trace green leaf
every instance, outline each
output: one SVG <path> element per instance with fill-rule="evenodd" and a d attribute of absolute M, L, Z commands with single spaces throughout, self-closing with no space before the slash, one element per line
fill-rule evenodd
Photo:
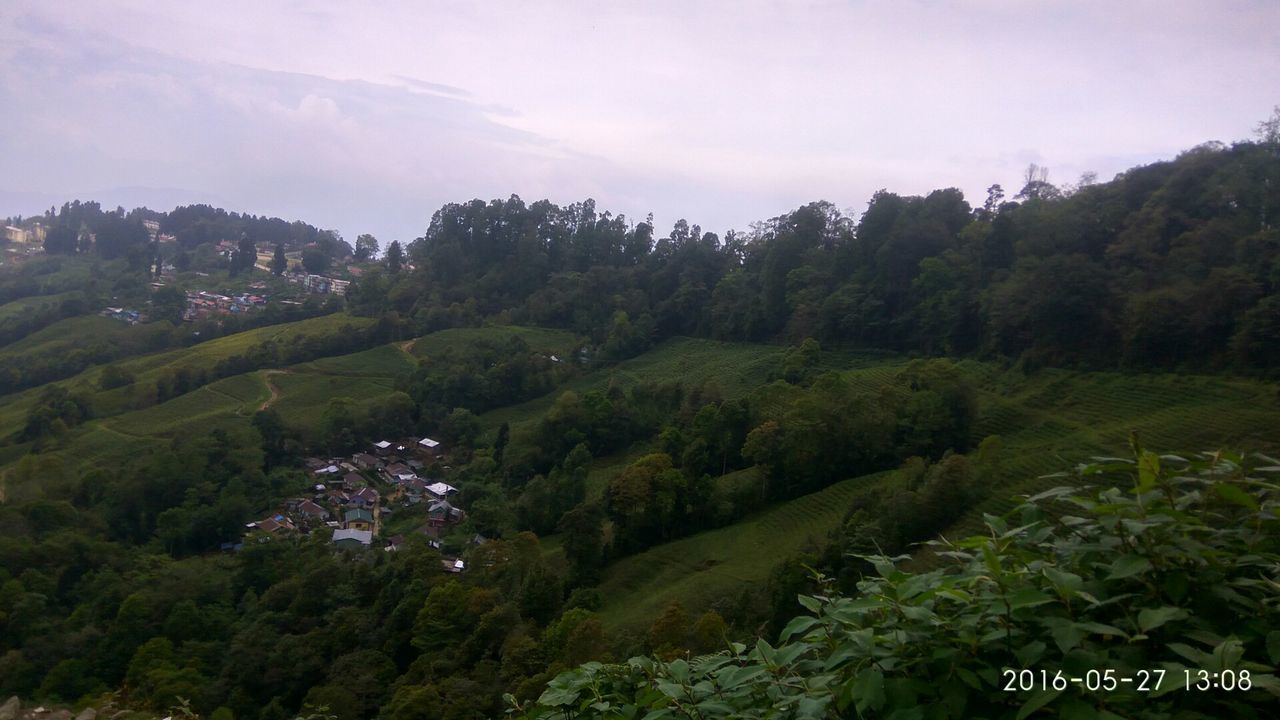
<path fill-rule="evenodd" d="M 1061 570 L 1051 566 L 1046 566 L 1043 570 L 1043 574 L 1048 578 L 1053 585 L 1061 591 L 1072 590 L 1077 590 L 1081 588 L 1083 584 L 1082 578 L 1077 574 Z"/>
<path fill-rule="evenodd" d="M 1047 648 L 1044 642 L 1037 641 L 1033 641 L 1014 651 L 1015 656 L 1023 667 L 1033 667 L 1043 656 Z"/>
<path fill-rule="evenodd" d="M 1243 656 L 1244 650 L 1243 643 L 1234 637 L 1226 640 L 1215 648 L 1212 656 L 1212 660 L 1208 665 L 1208 669 L 1218 671 L 1236 668 Z"/>
<path fill-rule="evenodd" d="M 802 635 L 821 622 L 818 618 L 802 615 L 795 617 L 785 626 L 780 635 L 780 640 L 785 642 L 795 635 Z"/>
<path fill-rule="evenodd" d="M 764 639 L 760 638 L 757 642 L 756 647 L 756 651 L 759 657 L 767 664 L 771 666 L 777 664 L 773 661 L 777 651 Z"/>
<path fill-rule="evenodd" d="M 1270 674 L 1253 674 L 1251 678 L 1254 688 L 1262 688 L 1266 690 L 1274 696 L 1280 697 L 1280 678 Z"/>
<path fill-rule="evenodd" d="M 538 700 L 539 704 L 551 706 L 562 706 L 574 703 L 578 698 L 578 692 L 559 688 L 549 688 L 542 693 Z"/>
<path fill-rule="evenodd" d="M 1047 704 L 1063 693 L 1061 690 L 1046 689 L 1035 692 L 1031 696 L 1020 708 L 1014 720 L 1022 720 L 1034 712 Z"/>
<path fill-rule="evenodd" d="M 1165 606 L 1166 607 L 1142 609 L 1138 614 L 1138 624 L 1143 632 L 1148 632 L 1163 625 L 1170 621 L 1187 617 L 1186 611 L 1180 608 Z"/>
<path fill-rule="evenodd" d="M 797 598 L 800 605 L 810 612 L 817 613 L 821 606 L 821 602 L 817 598 L 801 595 Z"/>
<path fill-rule="evenodd" d="M 956 667 L 955 672 L 964 684 L 976 690 L 985 690 L 980 678 L 972 671 L 962 667 Z"/>
<path fill-rule="evenodd" d="M 747 666 L 732 666 L 725 669 L 715 678 L 722 689 L 728 690 L 762 677 L 768 674 L 767 669 L 759 666 L 751 665 Z"/>
<path fill-rule="evenodd" d="M 1108 579 L 1114 580 L 1127 578 L 1148 571 L 1151 567 L 1151 563 L 1143 557 L 1132 554 L 1128 554 L 1119 558 L 1111 564 Z"/>
<path fill-rule="evenodd" d="M 1120 629 L 1113 626 L 1095 622 L 1086 621 L 1075 623 L 1077 627 L 1090 633 L 1118 637 L 1127 638 L 1128 636 L 1125 632 Z"/>
<path fill-rule="evenodd" d="M 659 679 L 655 683 L 655 687 L 663 694 L 673 699 L 678 699 L 684 695 L 684 688 L 682 685 Z"/>
<path fill-rule="evenodd" d="M 1139 471 L 1138 490 L 1143 493 L 1151 491 L 1155 488 L 1160 472 L 1160 459 L 1158 455 L 1150 451 L 1143 451 L 1140 456 L 1138 465 Z"/>
<path fill-rule="evenodd" d="M 1049 627 L 1056 644 L 1061 652 L 1065 654 L 1078 646 L 1085 636 L 1084 632 L 1071 621 L 1063 618 L 1048 618 L 1044 621 Z"/>
<path fill-rule="evenodd" d="M 1224 482 L 1220 482 L 1213 485 L 1214 490 L 1219 496 L 1228 501 L 1247 508 L 1251 510 L 1257 510 L 1259 506 L 1255 498 L 1243 489 L 1236 485 Z"/>
<path fill-rule="evenodd" d="M 1266 646 L 1269 657 L 1272 664 L 1280 665 L 1280 630 L 1269 632 L 1266 638 Z"/>
<path fill-rule="evenodd" d="M 883 705 L 885 700 L 884 687 L 884 677 L 881 671 L 875 667 L 869 667 L 859 672 L 852 681 L 851 695 L 859 712 L 864 712 L 869 709 L 878 711 Z"/>
<path fill-rule="evenodd" d="M 1204 666 L 1209 658 L 1208 654 L 1192 647 L 1181 643 L 1168 643 L 1168 649 L 1187 659 L 1195 666 Z"/>
<path fill-rule="evenodd" d="M 1009 598 L 1009 602 L 1010 608 L 1014 610 L 1027 607 L 1032 607 L 1048 603 L 1053 602 L 1053 598 L 1045 593 L 1035 588 L 1023 588 L 1011 594 Z"/>

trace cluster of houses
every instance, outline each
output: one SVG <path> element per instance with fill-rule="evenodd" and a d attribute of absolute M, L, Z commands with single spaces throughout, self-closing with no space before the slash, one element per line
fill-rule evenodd
<path fill-rule="evenodd" d="M 45 241 L 47 231 L 43 224 L 37 221 L 30 224 L 27 228 L 7 224 L 4 229 L 4 237 L 8 242 L 25 245 L 40 245 Z"/>
<path fill-rule="evenodd" d="M 313 274 L 297 273 L 289 276 L 289 281 L 301 285 L 304 290 L 311 293 L 345 295 L 351 281 Z"/>
<path fill-rule="evenodd" d="M 339 549 L 370 548 L 380 536 L 383 550 L 393 551 L 406 540 L 403 535 L 383 536 L 382 523 L 396 512 L 397 505 L 401 510 L 426 505 L 426 522 L 413 531 L 426 536 L 433 547 L 440 548 L 439 537 L 465 519 L 465 512 L 450 502 L 459 491 L 445 482 L 425 476 L 427 469 L 441 456 L 443 447 L 430 437 L 396 442 L 385 440 L 374 443 L 368 452 L 358 452 L 347 458 L 308 458 L 304 463 L 314 482 L 311 496 L 289 499 L 271 516 L 247 524 L 246 531 L 261 538 L 296 533 L 306 534 L 321 528 L 332 529 L 332 543 Z M 465 571 L 465 561 L 446 557 L 442 562 L 445 571 L 459 573 Z M 379 491 L 375 485 L 384 487 L 385 493 Z"/>
<path fill-rule="evenodd" d="M 269 298 L 265 295 L 247 293 L 234 296 L 229 296 L 203 291 L 187 291 L 186 296 L 186 307 L 183 313 L 183 320 L 192 321 L 210 317 L 244 313 L 266 305 Z"/>
<path fill-rule="evenodd" d="M 139 311 L 118 307 L 108 307 L 99 312 L 100 315 L 114 319 L 134 325 L 147 321 L 147 316 Z"/>

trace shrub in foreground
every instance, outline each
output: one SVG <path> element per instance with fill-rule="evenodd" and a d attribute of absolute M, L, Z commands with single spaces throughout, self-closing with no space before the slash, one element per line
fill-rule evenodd
<path fill-rule="evenodd" d="M 588 663 L 555 678 L 535 702 L 522 706 L 508 696 L 513 716 L 532 718 L 821 718 L 826 717 L 947 718 L 1115 718 L 1271 717 L 1280 700 L 1276 669 L 1280 652 L 1280 462 L 1265 457 L 1218 453 L 1186 458 L 1137 450 L 1134 459 L 1103 458 L 1074 470 L 1074 483 L 1038 494 L 1004 517 L 987 516 L 988 535 L 934 544 L 942 568 L 913 574 L 896 567 L 900 558 L 868 557 L 878 575 L 860 581 L 856 597 L 801 597 L 810 613 L 791 620 L 775 646 L 761 639 L 753 648 L 738 643 L 718 654 L 665 662 L 639 657 L 617 665 Z"/>

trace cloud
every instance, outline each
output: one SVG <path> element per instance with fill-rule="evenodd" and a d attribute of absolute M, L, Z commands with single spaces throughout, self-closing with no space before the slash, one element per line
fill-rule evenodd
<path fill-rule="evenodd" d="M 1280 6 L 1273 2 L 1171 3 L 1161 1 L 1025 3 L 1010 0 L 774 3 L 456 3 L 395 0 L 371 5 L 319 0 L 274 3 L 234 0 L 211 4 L 158 4 L 145 0 L 92 3 L 18 0 L 0 8 L 0 102 L 6 111 L 0 151 L 8 170 L 0 190 L 54 194 L 117 187 L 187 188 L 222 198 L 235 209 L 302 218 L 352 234 L 371 231 L 387 239 L 419 235 L 435 209 L 445 202 L 508 196 L 570 202 L 594 195 L 600 207 L 638 217 L 653 211 L 661 228 L 680 217 L 721 232 L 820 198 L 858 208 L 880 187 L 912 194 L 955 185 L 978 203 L 992 182 L 1013 189 L 1028 161 L 1048 166 L 1055 181 L 1070 182 L 1087 169 L 1105 177 L 1211 139 L 1243 138 L 1280 98 L 1256 79 L 1280 75 Z M 37 210 L 3 205 L 0 212 Z"/>

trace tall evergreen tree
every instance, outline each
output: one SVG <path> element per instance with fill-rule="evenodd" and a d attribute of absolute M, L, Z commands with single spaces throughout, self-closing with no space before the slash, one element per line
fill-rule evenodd
<path fill-rule="evenodd" d="M 386 255 L 386 261 L 388 269 L 391 273 L 398 273 L 403 265 L 403 251 L 399 241 L 392 241 L 388 247 Z"/>
<path fill-rule="evenodd" d="M 275 247 L 274 254 L 271 263 L 271 271 L 276 276 L 281 276 L 287 268 L 288 264 L 283 245 L 277 244 Z"/>

